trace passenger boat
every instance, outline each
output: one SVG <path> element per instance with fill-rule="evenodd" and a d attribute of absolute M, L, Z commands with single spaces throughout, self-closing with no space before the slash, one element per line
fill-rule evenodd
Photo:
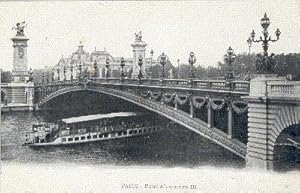
<path fill-rule="evenodd" d="M 119 113 L 97 114 L 84 116 L 74 117 L 63 119 L 57 124 L 53 125 L 45 124 L 46 123 L 32 125 L 32 131 L 25 134 L 25 139 L 24 146 L 51 146 L 75 144 L 94 142 L 113 139 L 123 138 L 148 134 L 160 131 L 162 128 L 155 123 L 155 119 L 146 114 L 133 112 L 117 112 Z"/>

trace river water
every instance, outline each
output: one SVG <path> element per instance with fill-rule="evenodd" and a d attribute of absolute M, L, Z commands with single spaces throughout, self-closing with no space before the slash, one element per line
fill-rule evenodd
<path fill-rule="evenodd" d="M 244 161 L 231 153 L 186 129 L 174 124 L 167 128 L 163 132 L 152 135 L 72 146 L 64 147 L 52 147 L 35 149 L 22 146 L 24 133 L 31 130 L 31 124 L 47 119 L 47 113 L 36 112 L 34 113 L 12 112 L 1 115 L 1 158 L 2 162 L 1 185 L 1 192 L 77 192 L 207 192 L 246 192 L 250 190 L 266 192 L 295 192 L 292 190 L 299 190 L 299 171 L 293 171 L 282 173 L 255 171 L 250 171 L 244 168 Z M 196 185 L 197 189 L 182 189 L 184 186 Z M 245 178 L 251 178 L 250 182 Z"/>

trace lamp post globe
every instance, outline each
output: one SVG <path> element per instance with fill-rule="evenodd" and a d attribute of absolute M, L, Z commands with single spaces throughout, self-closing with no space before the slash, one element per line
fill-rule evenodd
<path fill-rule="evenodd" d="M 270 23 L 270 19 L 268 18 L 266 13 L 265 13 L 263 18 L 261 19 L 260 23 L 264 30 L 267 30 L 268 26 L 269 28 Z"/>

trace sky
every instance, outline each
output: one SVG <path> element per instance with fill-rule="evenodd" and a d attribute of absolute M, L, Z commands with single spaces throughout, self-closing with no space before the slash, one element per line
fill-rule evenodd
<path fill-rule="evenodd" d="M 67 57 L 76 50 L 81 40 L 86 51 L 91 52 L 95 49 L 100 50 L 106 49 L 112 56 L 121 57 L 132 57 L 132 49 L 130 45 L 134 40 L 134 32 L 142 31 L 143 39 L 147 44 L 146 57 L 150 57 L 150 50 L 153 49 L 155 59 L 163 52 L 168 55 L 171 62 L 175 65 L 178 58 L 183 63 L 187 63 L 189 54 L 192 50 L 198 59 L 195 65 L 210 66 L 216 66 L 218 61 L 223 61 L 223 57 L 230 45 L 236 54 L 244 52 L 248 53 L 248 45 L 246 41 L 253 28 L 258 37 L 261 33 L 260 20 L 266 11 L 271 21 L 268 33 L 274 38 L 275 29 L 279 28 L 282 33 L 278 42 L 270 43 L 269 52 L 279 53 L 300 53 L 300 0 L 278 1 L 240 1 L 236 0 L 216 1 L 151 1 L 144 2 L 136 1 L 128 2 L 90 1 L 61 1 L 49 2 L 45 1 L 31 2 L 0 2 L 0 68 L 11 71 L 13 60 L 13 51 L 11 38 L 17 33 L 11 29 L 18 22 L 26 21 L 25 35 L 29 38 L 28 45 L 28 65 L 34 69 L 46 66 L 54 66 L 62 56 Z M 261 52 L 262 48 L 260 42 L 252 45 L 251 52 Z"/>

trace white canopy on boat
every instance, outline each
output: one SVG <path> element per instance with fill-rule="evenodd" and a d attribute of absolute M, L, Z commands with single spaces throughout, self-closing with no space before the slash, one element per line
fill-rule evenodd
<path fill-rule="evenodd" d="M 66 124 L 75 123 L 90 121 L 102 119 L 106 118 L 123 117 L 137 116 L 137 113 L 135 112 L 117 112 L 117 113 L 99 114 L 90 115 L 84 116 L 74 117 L 62 119 L 62 121 L 66 123 Z"/>

